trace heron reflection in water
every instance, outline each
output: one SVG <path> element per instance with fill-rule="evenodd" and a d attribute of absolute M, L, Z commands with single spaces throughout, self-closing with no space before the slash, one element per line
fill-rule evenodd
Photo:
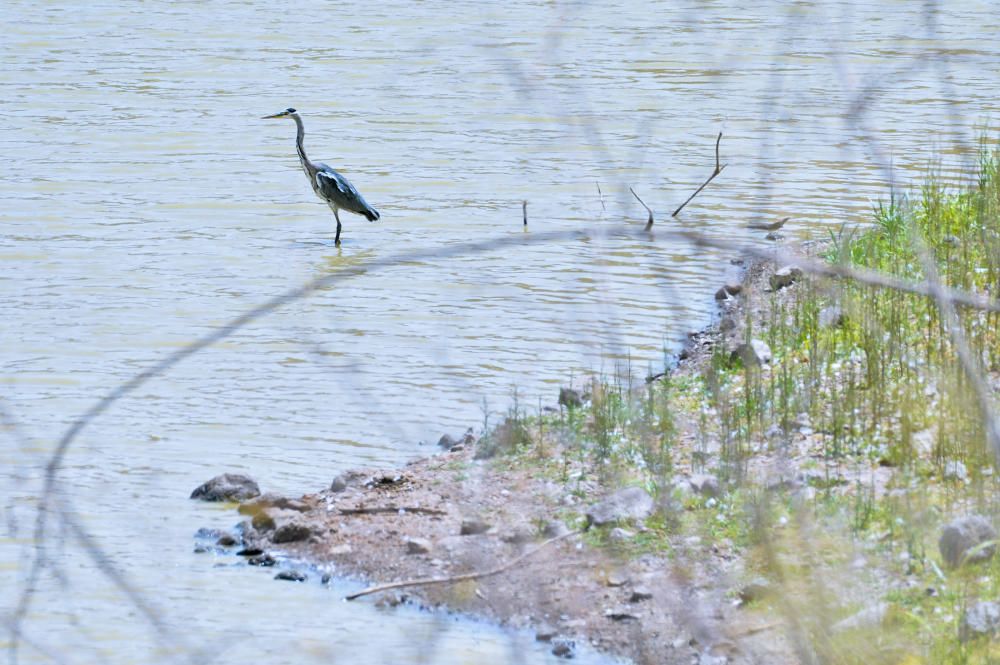
<path fill-rule="evenodd" d="M 264 117 L 263 119 L 292 118 L 295 122 L 297 127 L 296 148 L 301 165 L 316 195 L 331 207 L 334 213 L 337 224 L 335 243 L 339 247 L 342 225 L 338 214 L 341 209 L 363 216 L 373 222 L 380 218 L 379 212 L 371 206 L 350 182 L 342 175 L 327 165 L 319 162 L 313 162 L 308 159 L 303 146 L 304 126 L 301 118 L 295 108 L 289 108 L 284 111 Z"/>

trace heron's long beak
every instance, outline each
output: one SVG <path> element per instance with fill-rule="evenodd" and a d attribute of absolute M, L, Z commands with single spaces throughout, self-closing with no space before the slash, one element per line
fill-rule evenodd
<path fill-rule="evenodd" d="M 288 115 L 288 113 L 286 112 L 281 112 L 279 113 L 262 117 L 261 119 L 272 119 L 284 117 Z"/>

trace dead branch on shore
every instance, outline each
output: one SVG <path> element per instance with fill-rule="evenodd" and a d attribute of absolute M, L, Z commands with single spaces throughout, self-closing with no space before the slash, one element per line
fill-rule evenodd
<path fill-rule="evenodd" d="M 705 182 L 683 203 L 672 213 L 671 217 L 676 217 L 687 204 L 694 198 L 713 180 L 717 177 L 728 164 L 720 166 L 719 151 L 720 142 L 723 134 L 719 132 L 716 143 L 715 150 L 715 168 L 713 172 Z"/>
<path fill-rule="evenodd" d="M 629 189 L 632 194 L 646 210 L 648 214 L 648 218 L 647 223 L 644 230 L 649 231 L 652 227 L 654 223 L 654 218 L 652 210 L 648 207 L 631 186 L 630 185 Z"/>
<path fill-rule="evenodd" d="M 369 587 L 344 598 L 349 601 L 378 592 L 400 588 L 416 586 L 425 586 L 441 584 L 447 584 L 494 576 L 506 571 L 552 544 L 583 532 L 583 530 L 575 530 L 545 541 L 538 546 L 502 565 L 488 570 L 446 577 L 427 578 L 414 580 L 408 580 Z"/>
<path fill-rule="evenodd" d="M 343 515 L 381 514 L 398 513 L 411 513 L 441 516 L 447 515 L 447 512 L 435 509 L 418 507 L 398 506 L 386 506 L 384 507 L 360 508 L 348 508 L 338 509 L 338 512 Z"/>

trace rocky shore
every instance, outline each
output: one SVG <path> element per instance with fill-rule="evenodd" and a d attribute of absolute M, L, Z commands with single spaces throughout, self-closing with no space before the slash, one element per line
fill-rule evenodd
<path fill-rule="evenodd" d="M 222 475 L 194 491 L 192 498 L 238 501 L 243 520 L 232 533 L 202 533 L 201 545 L 240 553 L 253 566 L 272 567 L 277 580 L 301 581 L 309 574 L 275 565 L 288 558 L 310 562 L 316 575 L 355 578 L 390 588 L 360 595 L 354 602 L 411 603 L 436 611 L 463 612 L 517 628 L 530 629 L 559 656 L 571 659 L 581 643 L 639 664 L 799 663 L 791 641 L 798 617 L 766 599 L 787 591 L 764 577 L 751 549 L 727 533 L 750 528 L 726 523 L 723 512 L 711 512 L 741 489 L 724 483 L 717 473 L 720 440 L 709 440 L 697 410 L 680 408 L 672 415 L 676 441 L 667 492 L 662 487 L 654 499 L 634 476 L 612 473 L 579 454 L 565 428 L 531 429 L 512 419 L 484 438 L 442 436 L 441 453 L 394 470 L 358 469 L 337 476 L 326 489 L 296 498 L 261 493 L 252 479 Z M 722 310 L 718 325 L 691 336 L 678 366 L 668 374 L 672 382 L 703 375 L 719 351 L 744 367 L 768 368 L 773 353 L 765 342 L 746 331 L 763 329 L 772 304 L 792 295 L 803 276 L 797 268 L 759 264 L 749 265 L 743 283 L 726 285 L 716 294 Z M 820 457 L 819 442 L 830 433 L 814 432 L 805 413 L 782 428 L 783 445 L 762 447 L 746 464 L 742 488 L 778 493 L 794 504 L 813 501 L 820 486 L 829 498 L 846 497 L 857 476 L 863 473 L 875 496 L 885 494 L 894 470 L 889 464 L 844 465 L 818 474 L 808 466 Z M 993 558 L 996 533 L 987 519 L 961 516 L 944 527 L 938 544 L 946 566 Z M 846 606 L 861 605 L 861 610 L 825 627 L 834 633 L 877 627 L 887 616 L 887 603 L 874 601 L 894 584 L 904 588 L 913 581 L 885 574 L 881 586 L 867 587 L 857 574 L 839 590 Z M 1000 630 L 1000 612 L 995 603 L 981 603 L 967 612 L 963 630 L 977 634 Z M 586 414 L 582 427 L 596 426 L 587 391 L 564 388 L 559 395 L 560 410 Z M 840 326 L 844 313 L 827 309 L 818 314 L 821 326 Z M 814 575 L 826 564 L 807 564 Z M 885 537 L 872 533 L 873 548 Z"/>

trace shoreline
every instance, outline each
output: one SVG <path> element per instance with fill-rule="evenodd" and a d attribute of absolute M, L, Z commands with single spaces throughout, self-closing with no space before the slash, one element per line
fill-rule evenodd
<path fill-rule="evenodd" d="M 296 558 L 341 577 L 384 583 L 454 577 L 518 564 L 490 576 L 381 591 L 373 595 L 374 602 L 391 606 L 403 603 L 465 614 L 505 627 L 534 630 L 539 641 L 550 642 L 554 655 L 571 658 L 579 642 L 606 654 L 636 663 L 753 662 L 792 662 L 779 622 L 741 608 L 747 590 L 738 581 L 749 577 L 743 558 L 727 538 L 712 543 L 696 535 L 679 534 L 662 548 L 637 546 L 651 531 L 645 522 L 663 510 L 643 489 L 636 505 L 615 505 L 618 483 L 588 477 L 593 469 L 572 468 L 562 480 L 539 468 L 573 455 L 555 432 L 527 433 L 535 450 L 512 458 L 504 452 L 478 459 L 490 444 L 467 433 L 463 439 L 441 438 L 451 449 L 412 461 L 396 471 L 356 469 L 336 477 L 331 488 L 297 498 L 264 495 L 240 504 L 239 512 L 250 517 L 221 541 L 242 552 L 250 565 L 270 567 L 282 557 Z M 710 325 L 690 336 L 668 378 L 700 371 L 709 360 L 713 348 L 727 339 L 726 322 L 742 318 L 747 295 L 763 288 L 764 263 L 747 261 L 739 288 L 731 281 Z M 712 496 L 717 482 L 706 474 L 680 473 L 672 478 L 682 496 Z M 560 393 L 560 414 L 575 413 L 583 403 L 578 391 Z M 509 419 L 490 434 L 494 438 L 525 436 Z M 301 572 L 281 571 L 276 578 L 300 582 Z M 694 439 L 694 424 L 681 425 L 682 437 Z M 604 507 L 611 515 L 593 515 Z"/>

